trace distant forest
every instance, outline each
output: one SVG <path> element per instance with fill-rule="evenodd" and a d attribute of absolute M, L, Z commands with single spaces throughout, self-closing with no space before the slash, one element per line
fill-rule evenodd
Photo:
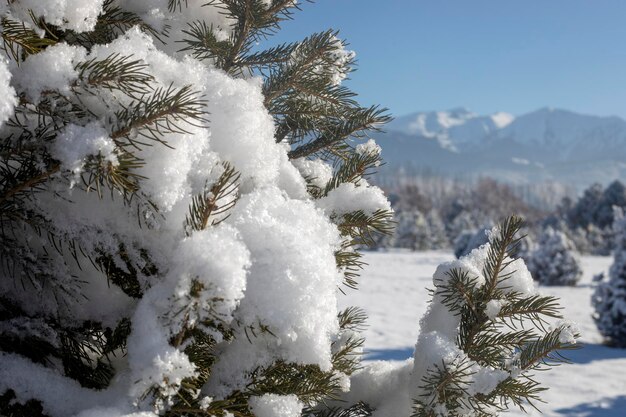
<path fill-rule="evenodd" d="M 612 248 L 612 227 L 615 209 L 626 209 L 626 187 L 622 181 L 616 180 L 605 187 L 599 184 L 593 184 L 577 197 L 572 189 L 557 183 L 545 183 L 530 185 L 510 185 L 487 177 L 471 182 L 435 176 L 417 176 L 412 178 L 408 177 L 393 184 L 381 184 L 389 198 L 395 213 L 396 229 L 394 235 L 380 238 L 377 242 L 377 247 L 395 247 L 419 250 L 450 248 L 462 243 L 457 241 L 471 234 L 484 235 L 483 230 L 488 229 L 511 214 L 521 215 L 526 221 L 527 233 L 531 241 L 549 227 L 563 232 L 573 241 L 577 250 L 582 253 L 608 255 Z"/>

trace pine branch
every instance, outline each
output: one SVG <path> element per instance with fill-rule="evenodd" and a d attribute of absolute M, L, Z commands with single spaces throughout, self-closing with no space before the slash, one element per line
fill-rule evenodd
<path fill-rule="evenodd" d="M 232 33 L 229 41 L 218 41 L 212 33 L 212 29 L 201 23 L 190 24 L 190 30 L 185 32 L 193 38 L 183 41 L 188 44 L 186 50 L 192 49 L 195 55 L 201 59 L 211 58 L 215 59 L 219 68 L 231 74 L 240 74 L 246 65 L 246 58 L 255 43 L 275 31 L 282 20 L 288 19 L 291 15 L 290 9 L 298 7 L 293 0 L 274 0 L 269 7 L 262 0 L 224 0 L 219 2 L 212 0 L 205 5 L 216 7 L 235 22 L 231 29 Z"/>
<path fill-rule="evenodd" d="M 473 345 L 465 351 L 469 358 L 484 366 L 490 366 L 498 369 L 509 357 L 511 352 L 519 351 L 526 345 L 537 339 L 537 334 L 532 330 L 528 329 L 514 330 L 506 332 L 502 332 L 492 325 L 487 327 L 476 335 Z"/>
<path fill-rule="evenodd" d="M 361 261 L 362 254 L 359 252 L 353 249 L 354 243 L 351 241 L 344 241 L 341 248 L 335 252 L 335 261 L 338 269 L 344 273 L 344 284 L 349 288 L 356 289 L 358 285 L 356 279 L 360 276 L 360 272 L 366 264 L 365 262 Z"/>
<path fill-rule="evenodd" d="M 180 13 L 181 12 L 183 7 L 183 2 L 186 9 L 188 6 L 188 0 L 168 0 L 168 10 L 171 12 L 176 12 L 177 9 Z"/>
<path fill-rule="evenodd" d="M 491 299 L 498 283 L 504 279 L 499 274 L 509 264 L 505 264 L 505 259 L 509 253 L 513 254 L 522 237 L 515 238 L 516 234 L 520 231 L 523 225 L 523 218 L 512 216 L 503 221 L 499 227 L 499 233 L 490 239 L 489 251 L 487 255 L 483 273 L 486 279 L 486 299 Z"/>
<path fill-rule="evenodd" d="M 337 340 L 333 342 L 331 346 L 332 352 L 331 362 L 335 371 L 344 373 L 346 375 L 351 375 L 360 368 L 361 357 L 364 340 L 359 334 L 364 329 L 367 316 L 362 309 L 355 307 L 349 307 L 338 314 L 340 332 Z"/>
<path fill-rule="evenodd" d="M 313 82 L 296 91 L 287 94 L 272 103 L 270 111 L 275 117 L 278 126 L 275 135 L 276 143 L 288 137 L 291 144 L 296 144 L 309 139 L 317 132 L 329 131 L 350 112 L 350 109 L 358 107 L 358 103 L 354 100 L 355 94 L 343 85 L 329 86 L 325 83 Z"/>
<path fill-rule="evenodd" d="M 375 106 L 368 108 L 363 108 L 353 109 L 350 113 L 345 116 L 345 120 L 329 129 L 313 140 L 290 151 L 288 155 L 290 159 L 302 158 L 320 151 L 334 144 L 345 140 L 352 137 L 357 138 L 363 137 L 366 131 L 378 131 L 382 125 L 391 120 L 389 116 L 385 114 L 388 109 L 380 108 Z"/>
<path fill-rule="evenodd" d="M 508 301 L 501 308 L 498 314 L 498 318 L 504 321 L 508 319 L 511 321 L 526 318 L 532 321 L 536 327 L 543 327 L 546 323 L 546 318 L 552 318 L 559 319 L 563 318 L 560 312 L 561 308 L 556 297 L 548 296 L 534 295 L 529 297 L 521 298 L 517 296 L 513 297 L 513 300 Z"/>
<path fill-rule="evenodd" d="M 237 66 L 259 70 L 266 70 L 289 62 L 294 51 L 298 48 L 299 44 L 297 41 L 293 43 L 287 43 L 272 47 L 265 50 L 252 53 L 239 58 L 239 59 L 236 63 Z"/>
<path fill-rule="evenodd" d="M 563 324 L 553 331 L 545 331 L 545 325 L 548 318 L 560 318 L 560 309 L 555 298 L 516 292 L 503 285 L 516 271 L 502 272 L 514 262 L 513 252 L 521 239 L 515 237 L 521 225 L 521 219 L 512 217 L 504 221 L 490 239 L 490 247 L 487 251 L 483 273 L 486 282 L 481 285 L 478 278 L 466 270 L 454 269 L 447 272 L 447 279 L 435 283 L 438 300 L 452 313 L 460 317 L 456 344 L 463 352 L 467 371 L 471 367 L 479 367 L 507 372 L 510 376 L 501 381 L 492 391 L 485 394 L 473 392 L 469 389 L 473 380 L 471 373 L 453 375 L 459 364 L 453 363 L 450 371 L 445 371 L 446 363 L 442 366 L 434 365 L 423 378 L 423 398 L 416 401 L 415 417 L 437 416 L 444 411 L 452 416 L 463 415 L 470 409 L 475 416 L 488 416 L 494 411 L 506 411 L 511 403 L 523 409 L 527 406 L 535 407 L 534 402 L 540 400 L 540 394 L 544 389 L 527 372 L 567 361 L 558 351 L 578 348 L 573 342 L 578 336 L 568 324 Z M 499 301 L 498 312 L 488 314 L 489 302 Z M 527 320 L 534 324 L 534 328 L 524 328 Z"/>
<path fill-rule="evenodd" d="M 236 204 L 238 197 L 238 191 L 240 175 L 229 163 L 223 163 L 224 171 L 212 186 L 193 198 L 185 222 L 185 229 L 187 234 L 190 235 L 192 231 L 198 231 L 206 229 L 209 225 L 213 226 L 218 224 L 225 220 L 228 216 L 219 218 Z"/>
<path fill-rule="evenodd" d="M 310 406 L 326 400 L 337 400 L 340 389 L 339 381 L 333 373 L 321 371 L 317 365 L 303 365 L 279 361 L 268 367 L 253 372 L 251 378 L 253 382 L 246 389 L 246 394 L 252 396 L 260 396 L 267 393 L 273 393 L 282 395 L 295 394 L 306 405 Z"/>
<path fill-rule="evenodd" d="M 330 30 L 306 38 L 298 44 L 290 55 L 290 59 L 284 64 L 270 73 L 264 84 L 265 106 L 271 109 L 273 101 L 292 90 L 297 90 L 294 85 L 317 80 L 324 80 L 325 86 L 332 83 L 327 79 L 330 73 L 338 67 L 332 54 L 338 48 L 337 32 Z"/>
<path fill-rule="evenodd" d="M 225 65 L 225 57 L 231 49 L 232 45 L 230 40 L 220 40 L 215 34 L 213 26 L 209 26 L 203 21 L 197 21 L 188 24 L 188 30 L 182 30 L 183 34 L 189 36 L 181 41 L 187 45 L 179 51 L 184 52 L 190 51 L 195 58 L 200 60 L 213 59 L 218 68 L 223 68 Z"/>
<path fill-rule="evenodd" d="M 18 63 L 22 61 L 29 55 L 35 54 L 43 50 L 47 47 L 57 43 L 55 40 L 44 37 L 40 37 L 33 29 L 27 27 L 25 23 L 5 17 L 2 17 L 2 29 L 1 34 L 3 43 L 2 48 L 8 56 Z"/>
<path fill-rule="evenodd" d="M 14 185 L 8 188 L 3 187 L 0 197 L 0 210 L 4 212 L 4 208 L 8 201 L 23 193 L 30 192 L 40 186 L 60 170 L 60 165 L 56 164 L 44 171 L 33 175 L 22 182 Z M 3 175 L 3 182 L 7 181 L 7 177 Z"/>
<path fill-rule="evenodd" d="M 191 86 L 186 86 L 178 90 L 171 86 L 164 88 L 159 88 L 148 96 L 142 96 L 116 113 L 115 117 L 118 122 L 117 128 L 109 135 L 121 148 L 127 145 L 119 140 L 125 138 L 128 144 L 137 148 L 148 143 L 137 140 L 137 136 L 168 145 L 163 136 L 173 133 L 183 134 L 190 133 L 181 126 L 185 124 L 194 126 L 205 122 L 204 100 L 198 98 L 199 93 L 193 91 Z"/>
<path fill-rule="evenodd" d="M 574 345 L 567 342 L 561 342 L 562 327 L 558 327 L 542 337 L 525 345 L 522 350 L 520 356 L 520 369 L 526 370 L 535 369 L 543 365 L 549 366 L 553 366 L 560 363 L 570 363 L 570 361 L 557 352 L 560 350 L 568 350 L 579 349 L 581 345 Z"/>
<path fill-rule="evenodd" d="M 542 387 L 537 381 L 529 377 L 522 376 L 516 379 L 512 378 L 508 378 L 499 384 L 496 389 L 485 399 L 499 405 L 501 409 L 509 409 L 508 403 L 511 402 L 522 411 L 526 412 L 525 406 L 529 406 L 540 412 L 534 402 L 546 402 L 541 399 L 541 394 L 549 388 Z M 499 397 L 499 402 L 495 402 Z"/>
<path fill-rule="evenodd" d="M 343 331 L 344 330 L 350 330 L 356 332 L 362 332 L 365 328 L 365 324 L 367 320 L 367 315 L 364 310 L 358 307 L 351 306 L 341 311 L 338 315 L 339 328 Z"/>
<path fill-rule="evenodd" d="M 114 254 L 110 254 L 100 249 L 96 250 L 98 255 L 93 262 L 95 266 L 105 274 L 108 282 L 112 283 L 121 289 L 127 296 L 138 299 L 143 296 L 143 289 L 139 280 L 140 274 L 145 277 L 149 277 L 157 275 L 158 271 L 145 249 L 140 251 L 142 259 L 144 263 L 141 267 L 132 262 L 125 247 L 124 243 L 120 243 L 118 252 Z M 120 268 L 116 259 L 119 259 L 126 269 Z"/>
<path fill-rule="evenodd" d="M 137 97 L 144 96 L 151 91 L 150 84 L 153 80 L 153 77 L 145 71 L 148 65 L 139 60 L 133 60 L 131 56 L 124 56 L 118 53 L 110 55 L 104 59 L 92 59 L 81 63 L 76 66 L 79 80 L 83 83 L 83 87 L 88 88 L 102 88 L 110 90 L 119 90 L 131 97 Z"/>
<path fill-rule="evenodd" d="M 343 162 L 335 172 L 333 176 L 326 186 L 322 195 L 326 196 L 331 190 L 335 189 L 344 183 L 354 183 L 358 184 L 361 178 L 371 175 L 374 171 L 381 163 L 381 159 L 379 154 L 375 152 L 365 152 L 360 154 L 353 152 L 348 159 Z"/>
<path fill-rule="evenodd" d="M 375 242 L 374 234 L 392 235 L 394 229 L 392 212 L 383 209 L 379 209 L 370 215 L 366 214 L 360 210 L 343 215 L 337 226 L 342 236 L 349 236 L 352 240 L 352 245 L 362 245 L 373 246 Z"/>
<path fill-rule="evenodd" d="M 485 321 L 477 302 L 480 298 L 478 288 L 478 278 L 470 276 L 468 272 L 455 268 L 445 273 L 449 278 L 448 283 L 435 283 L 437 295 L 441 296 L 441 302 L 448 308 L 450 312 L 460 315 L 466 311 L 471 313 L 472 318 L 464 317 L 466 322 L 470 320 L 472 323 L 481 320 Z"/>
<path fill-rule="evenodd" d="M 334 370 L 349 376 L 361 368 L 360 364 L 362 355 L 361 351 L 365 341 L 362 337 L 350 336 L 333 352 L 331 362 Z M 333 345 L 333 349 L 337 343 L 336 341 Z"/>
<path fill-rule="evenodd" d="M 442 405 L 448 410 L 453 411 L 465 404 L 462 401 L 468 387 L 467 379 L 472 375 L 471 364 L 468 360 L 457 359 L 453 364 L 449 365 L 442 361 L 441 365 L 436 365 L 428 370 L 427 374 L 423 377 L 423 385 L 419 387 L 424 393 L 421 399 L 414 400 L 414 411 L 411 417 L 428 417 L 435 416 L 434 412 L 436 407 Z"/>
<path fill-rule="evenodd" d="M 72 31 L 67 31 L 63 34 L 64 40 L 70 44 L 78 44 L 89 49 L 94 45 L 110 43 L 123 33 L 133 27 L 139 27 L 143 32 L 147 33 L 159 41 L 163 43 L 168 31 L 168 26 L 161 32 L 159 32 L 145 22 L 135 13 L 126 10 L 116 5 L 116 0 L 104 0 L 103 5 L 103 12 L 98 18 L 94 30 L 89 32 L 75 33 Z"/>
<path fill-rule="evenodd" d="M 100 155 L 91 156 L 87 157 L 85 162 L 84 171 L 81 175 L 81 179 L 85 188 L 85 192 L 95 191 L 100 198 L 103 198 L 103 188 L 107 188 L 110 190 L 112 199 L 115 196 L 114 191 L 119 192 L 127 203 L 140 191 L 140 181 L 147 178 L 134 172 L 144 165 L 143 161 L 127 151 L 120 150 L 116 157 L 118 163 L 114 164 Z"/>

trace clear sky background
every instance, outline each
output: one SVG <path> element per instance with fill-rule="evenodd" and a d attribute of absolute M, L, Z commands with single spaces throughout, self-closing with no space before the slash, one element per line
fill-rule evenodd
<path fill-rule="evenodd" d="M 389 108 L 395 116 L 426 110 L 442 110 L 463 106 L 479 114 L 506 111 L 517 115 L 547 106 L 562 108 L 589 114 L 626 116 L 626 0 L 318 0 L 314 3 L 302 3 L 303 10 L 295 15 L 295 20 L 284 24 L 283 31 L 270 42 L 292 41 L 329 28 L 337 29 L 357 54 L 358 66 L 348 85 L 359 93 L 362 104 L 380 104 Z"/>

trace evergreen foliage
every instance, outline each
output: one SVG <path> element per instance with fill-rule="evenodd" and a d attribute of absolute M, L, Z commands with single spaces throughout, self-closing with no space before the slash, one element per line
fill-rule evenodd
<path fill-rule="evenodd" d="M 581 227 L 586 228 L 590 225 L 598 226 L 601 229 L 610 228 L 613 222 L 613 205 L 622 208 L 626 207 L 626 187 L 621 181 L 616 180 L 604 188 L 599 184 L 594 184 L 585 190 L 583 196 L 573 205 L 567 208 L 565 213 L 569 224 L 571 228 Z"/>
<path fill-rule="evenodd" d="M 614 226 L 616 245 L 613 264 L 610 269 L 608 279 L 600 275 L 598 284 L 592 297 L 592 303 L 595 309 L 594 318 L 599 331 L 611 345 L 619 347 L 626 347 L 626 218 L 621 210 L 616 210 Z"/>
<path fill-rule="evenodd" d="M 547 227 L 539 239 L 537 247 L 533 252 L 529 264 L 529 269 L 532 273 L 534 278 L 540 283 L 544 285 L 567 285 L 574 286 L 580 280 L 582 273 L 579 256 L 572 241 L 562 232 Z"/>
<path fill-rule="evenodd" d="M 177 50 L 243 81 L 259 76 L 264 106 L 276 125 L 274 141 L 290 149 L 285 154 L 290 160 L 321 161 L 335 168 L 331 178 L 320 186 L 309 183 L 309 199 L 323 199 L 346 182 L 366 189 L 366 178 L 380 163 L 379 151 L 356 152 L 354 143 L 390 120 L 385 108 L 359 106 L 354 93 L 340 83 L 354 68 L 355 60 L 335 31 L 324 31 L 297 42 L 266 48 L 260 47 L 299 6 L 294 0 L 235 0 L 209 1 L 201 6 L 185 1 L 168 1 L 168 9 L 174 26 L 158 24 L 128 2 L 105 0 L 92 26 L 86 30 L 71 29 L 68 22 L 47 21 L 38 9 L 2 17 L 2 35 L 4 55 L 17 66 L 35 71 L 29 57 L 44 56 L 51 47 L 65 48 L 68 57 L 53 51 L 75 77 L 65 89 L 58 84 L 31 95 L 25 85 L 16 83 L 18 99 L 11 119 L 3 126 L 0 153 L 0 252 L 2 281 L 0 349 L 27 358 L 90 389 L 107 389 L 133 358 L 127 351 L 128 338 L 139 331 L 132 309 L 151 304 L 160 284 L 168 280 L 166 247 L 145 244 L 169 233 L 169 218 L 181 218 L 155 197 L 149 181 L 167 182 L 167 173 L 151 167 L 153 149 L 180 149 L 180 136 L 192 136 L 214 124 L 205 93 L 199 84 L 162 83 L 164 76 L 143 58 L 151 49 L 101 54 L 117 39 L 147 36 L 162 50 Z M 190 279 L 188 288 L 171 288 L 170 310 L 155 319 L 170 324 L 169 344 L 174 355 L 187 358 L 194 375 L 153 381 L 138 397 L 137 405 L 171 416 L 218 415 L 252 416 L 250 399 L 268 394 L 295 395 L 310 415 L 334 414 L 331 409 L 312 407 L 336 397 L 343 388 L 342 382 L 358 368 L 362 339 L 357 335 L 365 316 L 354 307 L 338 314 L 329 368 L 283 359 L 281 355 L 241 376 L 248 383 L 214 401 L 204 404 L 200 392 L 209 385 L 221 353 L 229 344 L 280 343 L 276 330 L 259 319 L 256 325 L 233 320 L 225 306 L 233 301 L 220 296 L 219 280 L 213 285 L 209 276 Z M 175 233 L 190 241 L 213 229 L 219 232 L 243 195 L 256 186 L 229 157 L 229 151 L 222 151 L 221 159 L 205 172 L 206 180 L 194 188 L 184 220 Z M 357 248 L 372 243 L 378 233 L 389 233 L 392 227 L 389 208 L 328 214 L 342 240 L 335 254 L 336 268 L 345 275 L 345 284 L 354 288 L 362 264 Z M 127 216 L 126 228 L 81 229 L 79 225 L 57 223 L 49 210 L 62 210 L 65 204 L 83 205 L 81 210 L 110 211 L 112 216 Z M 101 291 L 127 296 L 120 320 L 112 323 L 105 315 L 87 320 L 77 312 L 87 296 L 87 303 L 107 303 L 109 295 L 84 294 L 81 287 L 95 275 L 105 283 Z M 22 404 L 15 401 L 15 394 L 10 388 L 0 396 L 0 415 L 44 415 L 37 397 Z M 77 138 L 86 143 L 92 130 L 105 139 L 68 162 L 64 144 Z M 360 415 L 369 411 L 366 404 L 358 404 L 339 415 Z M 224 245 L 224 253 L 205 253 L 207 257 L 233 257 L 233 246 Z M 209 15 L 228 23 L 219 28 L 201 18 Z M 35 299 L 46 299 L 41 309 L 29 305 Z M 74 145 L 79 153 L 86 146 L 78 142 Z M 191 158 L 216 158 L 206 153 Z"/>
<path fill-rule="evenodd" d="M 482 249 L 435 274 L 432 307 L 421 321 L 422 334 L 416 346 L 416 364 L 419 360 L 420 348 L 428 348 L 427 340 L 441 338 L 435 346 L 442 358 L 428 365 L 423 371 L 414 404 L 414 416 L 424 417 L 447 416 L 484 416 L 493 415 L 512 406 L 521 407 L 534 406 L 544 388 L 532 376 L 535 371 L 566 361 L 557 351 L 575 347 L 576 330 L 565 322 L 552 327 L 546 326 L 548 320 L 561 318 L 557 301 L 554 297 L 536 295 L 523 288 L 525 264 L 513 257 L 522 238 L 517 236 L 522 224 L 520 218 L 510 217 L 492 232 L 488 244 Z M 445 317 L 458 319 L 459 327 L 452 332 L 440 320 Z M 466 266 L 477 258 L 483 266 L 479 276 Z M 439 303 L 446 309 L 440 310 Z"/>
<path fill-rule="evenodd" d="M 379 148 L 360 141 L 390 119 L 384 108 L 360 106 L 354 93 L 340 83 L 354 68 L 355 58 L 334 30 L 315 34 L 299 42 L 264 48 L 266 39 L 301 6 L 293 0 L 229 0 L 198 2 L 170 0 L 157 7 L 152 1 L 106 0 L 71 9 L 63 0 L 54 11 L 37 2 L 0 4 L 4 56 L 0 67 L 0 193 L 0 414 L 12 416 L 188 416 L 365 417 L 377 412 L 370 399 L 332 403 L 343 397 L 360 368 L 364 313 L 356 307 L 337 312 L 336 296 L 346 286 L 355 288 L 362 263 L 358 249 L 392 230 L 391 210 L 380 189 L 370 186 L 366 178 L 381 164 Z M 454 359 L 433 362 L 425 373 L 414 371 L 419 383 L 397 387 L 415 398 L 415 415 L 428 416 L 445 406 L 455 416 L 468 406 L 478 415 L 539 399 L 541 388 L 528 373 L 562 359 L 554 352 L 572 347 L 575 334 L 566 324 L 542 332 L 545 317 L 560 318 L 555 300 L 508 287 L 515 274 L 511 257 L 520 220 L 507 220 L 485 248 L 481 286 L 478 276 L 465 269 L 450 270 L 446 280 L 436 282 L 434 310 L 444 309 L 459 320 Z M 502 378 L 490 389 L 466 390 L 475 371 Z M 415 358 L 429 355 L 420 349 L 429 333 L 423 331 Z M 433 215 L 425 223 L 441 232 L 441 223 Z M 518 329 L 520 318 L 535 324 L 533 328 Z"/>

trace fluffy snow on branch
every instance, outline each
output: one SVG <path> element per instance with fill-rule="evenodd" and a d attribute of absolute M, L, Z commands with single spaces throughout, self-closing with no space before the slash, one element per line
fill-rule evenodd
<path fill-rule="evenodd" d="M 366 181 L 362 180 L 363 185 L 358 186 L 352 183 L 343 183 L 336 188 L 330 191 L 328 195 L 318 200 L 317 205 L 329 214 L 341 215 L 360 210 L 362 210 L 365 214 L 370 215 L 379 210 L 391 210 L 390 204 L 381 189 L 377 187 L 368 185 Z"/>
<path fill-rule="evenodd" d="M 334 42 L 335 48 L 330 54 L 335 65 L 331 77 L 331 82 L 335 85 L 339 85 L 348 75 L 350 71 L 349 65 L 354 59 L 356 55 L 355 51 L 346 50 L 342 41 L 335 37 Z"/>
<path fill-rule="evenodd" d="M 357 153 L 357 154 L 361 155 L 366 154 L 373 154 L 380 155 L 382 151 L 381 147 L 372 139 L 369 139 L 367 142 L 360 144 L 357 145 L 355 149 Z"/>
<path fill-rule="evenodd" d="M 577 344 L 576 337 L 581 334 L 577 323 L 567 320 L 561 320 L 555 324 L 555 329 L 559 329 L 559 342 L 565 344 Z"/>
<path fill-rule="evenodd" d="M 85 163 L 85 158 L 90 155 L 99 156 L 114 165 L 118 165 L 118 160 L 115 154 L 115 143 L 110 139 L 108 131 L 98 122 L 91 122 L 86 126 L 82 126 L 73 124 L 67 125 L 58 136 L 52 147 L 51 152 L 52 156 L 60 161 L 63 168 L 72 171 L 76 175 L 80 174 Z"/>
<path fill-rule="evenodd" d="M 304 158 L 301 158 L 290 161 L 299 171 L 303 177 L 308 179 L 311 183 L 313 185 L 321 189 L 323 189 L 331 179 L 333 174 L 332 167 L 327 163 L 321 160 L 308 160 Z"/>
<path fill-rule="evenodd" d="M 330 369 L 331 352 L 329 343 L 338 330 L 336 295 L 336 290 L 342 278 L 335 265 L 334 252 L 339 246 L 340 241 L 337 229 L 310 201 L 289 200 L 278 188 L 266 188 L 243 196 L 233 211 L 232 223 L 240 232 L 243 240 L 251 253 L 252 263 L 250 267 L 245 295 L 236 314 L 236 318 L 243 332 L 227 347 L 215 367 L 209 394 L 223 395 L 230 389 L 239 388 L 247 382 L 242 376 L 261 364 L 267 365 L 279 357 L 288 362 L 319 365 L 322 370 Z"/>
<path fill-rule="evenodd" d="M 102 13 L 103 0 L 20 0 L 15 2 L 11 2 L 11 11 L 25 21 L 29 21 L 29 11 L 33 13 L 35 17 L 44 17 L 48 23 L 58 26 L 63 29 L 76 31 L 77 33 L 86 32 L 94 30 L 97 21 L 97 17 Z"/>
<path fill-rule="evenodd" d="M 304 404 L 294 395 L 288 395 L 266 394 L 260 397 L 253 397 L 250 401 L 251 410 L 256 417 L 300 417 Z"/>
<path fill-rule="evenodd" d="M 75 69 L 76 64 L 85 60 L 86 52 L 84 48 L 61 43 L 47 48 L 43 51 L 37 54 L 29 56 L 22 64 L 19 71 L 14 72 L 14 81 L 18 89 L 26 93 L 28 99 L 35 104 L 39 102 L 41 98 L 41 94 L 50 91 L 58 91 L 61 95 L 66 95 L 70 93 L 71 83 L 78 78 L 78 73 Z"/>

